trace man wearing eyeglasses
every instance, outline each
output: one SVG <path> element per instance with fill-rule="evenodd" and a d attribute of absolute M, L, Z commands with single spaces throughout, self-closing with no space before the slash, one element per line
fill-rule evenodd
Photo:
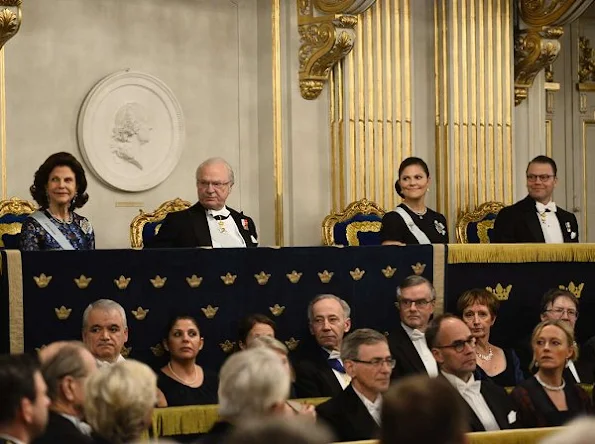
<path fill-rule="evenodd" d="M 215 248 L 233 248 L 256 247 L 258 243 L 255 224 L 251 218 L 227 206 L 226 202 L 234 184 L 234 174 L 230 165 L 223 158 L 210 158 L 202 163 L 196 170 L 196 183 L 199 202 L 186 210 L 170 213 L 165 218 L 158 233 L 147 246 L 154 248 L 182 248 L 211 246 Z"/>
<path fill-rule="evenodd" d="M 400 318 L 400 324 L 389 336 L 389 346 L 392 354 L 396 360 L 396 366 L 392 374 L 393 380 L 412 374 L 426 374 L 433 377 L 438 376 L 438 369 L 433 356 L 426 343 L 425 332 L 434 310 L 436 295 L 433 285 L 425 277 L 413 275 L 406 278 L 397 289 L 397 300 L 396 304 Z"/>
<path fill-rule="evenodd" d="M 344 339 L 341 348 L 341 356 L 347 372 L 351 378 L 351 383 L 345 390 L 328 401 L 318 406 L 316 410 L 319 419 L 331 427 L 335 434 L 338 441 L 355 441 L 371 439 L 377 437 L 380 429 L 380 416 L 382 404 L 382 396 L 389 388 L 391 372 L 396 362 L 392 357 L 384 335 L 372 329 L 357 329 Z"/>
<path fill-rule="evenodd" d="M 556 163 L 549 157 L 541 155 L 534 158 L 528 165 L 526 172 L 528 196 L 511 206 L 504 208 L 499 212 L 494 225 L 493 239 L 495 243 L 559 243 L 578 242 L 578 224 L 575 215 L 557 206 L 552 199 L 553 193 L 558 181 Z"/>
<path fill-rule="evenodd" d="M 489 431 L 514 428 L 518 427 L 516 416 L 513 406 L 504 389 L 488 380 L 482 381 L 476 381 L 473 374 L 476 368 L 475 339 L 467 326 L 462 320 L 451 314 L 446 314 L 436 317 L 432 322 L 426 332 L 427 345 L 431 350 L 440 368 L 441 376 L 447 379 L 457 390 L 467 405 L 469 414 L 469 423 L 471 431 Z"/>

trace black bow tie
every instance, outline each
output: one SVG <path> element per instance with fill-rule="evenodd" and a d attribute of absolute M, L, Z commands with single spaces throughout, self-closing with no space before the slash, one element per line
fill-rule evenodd
<path fill-rule="evenodd" d="M 215 220 L 222 221 L 222 220 L 226 220 L 230 215 L 229 213 L 227 216 L 217 215 L 213 216 Z"/>

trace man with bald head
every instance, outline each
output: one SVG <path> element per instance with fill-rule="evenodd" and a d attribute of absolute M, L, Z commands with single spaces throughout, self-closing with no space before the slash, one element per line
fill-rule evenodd
<path fill-rule="evenodd" d="M 196 173 L 196 183 L 198 198 L 198 202 L 186 210 L 170 213 L 166 217 L 157 235 L 147 246 L 154 248 L 179 248 L 200 247 L 231 248 L 256 247 L 258 243 L 256 228 L 253 219 L 225 205 L 234 184 L 234 173 L 228 162 L 221 158 L 210 158 L 198 166 Z"/>

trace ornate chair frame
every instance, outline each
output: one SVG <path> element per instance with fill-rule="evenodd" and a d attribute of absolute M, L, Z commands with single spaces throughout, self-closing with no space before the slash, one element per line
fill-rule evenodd
<path fill-rule="evenodd" d="M 359 214 L 364 215 L 375 214 L 382 218 L 385 214 L 385 210 L 375 203 L 364 198 L 348 205 L 344 212 L 332 213 L 325 217 L 322 224 L 323 244 L 329 246 L 335 245 L 334 232 L 334 226 L 338 223 L 344 222 Z M 354 246 L 360 245 L 357 236 L 357 232 L 363 232 L 378 231 L 374 228 L 381 222 L 367 221 L 356 221 L 348 226 L 346 235 L 349 245 Z"/>
<path fill-rule="evenodd" d="M 480 243 L 490 243 L 488 233 L 489 229 L 494 227 L 495 220 L 482 220 L 489 214 L 496 214 L 507 205 L 500 202 L 490 201 L 482 204 L 474 210 L 465 214 L 457 220 L 456 231 L 457 242 L 462 243 L 468 243 L 467 229 L 468 223 L 477 222 L 477 230 Z"/>
<path fill-rule="evenodd" d="M 183 210 L 188 208 L 193 204 L 180 198 L 176 198 L 163 203 L 155 210 L 149 213 L 139 210 L 140 214 L 135 217 L 130 224 L 130 240 L 132 248 L 143 248 L 143 231 L 144 227 L 147 223 L 160 222 L 170 213 Z M 156 235 L 160 226 L 158 225 L 155 232 Z"/>
<path fill-rule="evenodd" d="M 0 201 L 0 218 L 8 214 L 11 214 L 16 216 L 29 215 L 38 209 L 37 205 L 32 202 L 15 197 L 9 199 Z M 12 223 L 0 223 L 0 247 L 4 247 L 4 243 L 2 237 L 4 234 L 15 235 L 21 232 L 22 223 L 18 222 L 14 222 Z"/>

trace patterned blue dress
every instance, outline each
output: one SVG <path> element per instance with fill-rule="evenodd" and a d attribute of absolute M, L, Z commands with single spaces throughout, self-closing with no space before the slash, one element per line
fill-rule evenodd
<path fill-rule="evenodd" d="M 47 210 L 43 210 L 45 214 L 49 219 L 60 231 L 73 246 L 74 250 L 91 250 L 95 249 L 95 240 L 93 228 L 88 220 L 84 217 L 72 212 L 72 220 L 70 223 L 62 222 L 52 217 Z M 20 249 L 24 251 L 57 250 L 62 249 L 58 242 L 32 217 L 28 217 L 23 224 L 20 237 Z"/>

